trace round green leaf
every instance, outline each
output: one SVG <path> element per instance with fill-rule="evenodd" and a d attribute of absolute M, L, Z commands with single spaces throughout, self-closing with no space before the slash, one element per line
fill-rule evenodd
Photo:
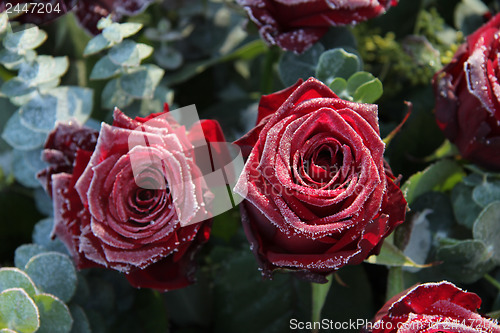
<path fill-rule="evenodd" d="M 437 249 L 436 260 L 444 262 L 439 267 L 450 279 L 464 283 L 472 283 L 483 277 L 483 275 L 493 268 L 494 264 L 491 258 L 491 254 L 484 243 L 479 240 L 467 240 L 463 241 L 460 241 L 455 244 L 443 246 Z"/>
<path fill-rule="evenodd" d="M 125 93 L 120 87 L 118 79 L 113 79 L 107 83 L 102 92 L 101 99 L 101 103 L 104 108 L 113 109 L 114 107 L 123 108 L 129 105 L 134 101 L 133 97 Z"/>
<path fill-rule="evenodd" d="M 46 39 L 47 35 L 44 31 L 39 29 L 36 25 L 28 29 L 24 29 L 14 33 L 8 33 L 3 41 L 3 45 L 10 51 L 22 54 L 27 50 L 35 49 L 43 43 Z"/>
<path fill-rule="evenodd" d="M 487 247 L 488 252 L 490 252 L 494 261 L 500 265 L 500 201 L 496 201 L 485 207 L 475 222 L 473 228 L 473 235 L 474 239 L 483 241 Z"/>
<path fill-rule="evenodd" d="M 48 95 L 40 95 L 38 94 L 22 107 L 19 112 L 22 124 L 34 131 L 47 133 L 54 128 L 56 120 L 56 110 L 53 106 L 57 105 L 57 100 L 55 97 Z"/>
<path fill-rule="evenodd" d="M 489 204 L 494 201 L 500 201 L 500 181 L 497 180 L 493 181 L 489 181 L 488 182 L 486 178 L 482 183 L 474 188 L 472 195 L 472 197 L 476 203 L 482 207 L 486 207 Z"/>
<path fill-rule="evenodd" d="M 122 43 L 118 44 L 111 48 L 109 52 L 109 59 L 116 65 L 130 67 L 138 66 L 140 63 L 140 54 L 137 45 L 134 41 L 130 40 L 124 40 Z"/>
<path fill-rule="evenodd" d="M 93 106 L 93 90 L 89 88 L 85 88 L 74 86 L 65 86 L 63 87 L 59 87 L 51 90 L 49 93 L 57 98 L 57 110 L 56 115 L 58 121 L 68 121 L 74 119 L 78 120 L 81 123 L 85 123 L 90 116 Z"/>
<path fill-rule="evenodd" d="M 131 96 L 138 98 L 148 98 L 152 97 L 154 92 L 164 73 L 164 70 L 154 65 L 146 65 L 139 68 L 135 71 L 133 73 L 124 75 L 119 78 L 119 83 L 124 92 Z"/>
<path fill-rule="evenodd" d="M 63 254 L 55 252 L 48 252 L 36 255 L 29 260 L 25 269 L 26 273 L 31 277 L 38 289 L 42 291 L 56 296 L 64 302 L 68 302 L 72 297 L 76 289 L 77 281 L 76 271 L 69 257 Z"/>
<path fill-rule="evenodd" d="M 40 326 L 37 333 L 67 333 L 71 331 L 73 320 L 67 306 L 53 295 L 45 294 L 40 294 L 33 297 L 33 299 L 37 306 L 39 311 L 40 321 Z"/>
<path fill-rule="evenodd" d="M 6 328 L 14 330 L 20 333 L 28 333 L 35 332 L 38 328 L 40 324 L 39 319 L 39 312 L 34 302 L 24 290 L 19 288 L 11 288 L 13 289 L 8 289 L 0 293 L 0 329 Z"/>
<path fill-rule="evenodd" d="M 135 34 L 139 31 L 140 31 L 143 26 L 142 24 L 138 23 L 123 23 L 119 25 L 119 29 L 122 37 L 125 38 L 129 37 Z"/>
<path fill-rule="evenodd" d="M 57 57 L 47 56 L 43 56 L 38 56 L 33 62 L 23 62 L 20 67 L 18 76 L 30 86 L 35 86 L 45 82 L 51 81 L 62 76 L 67 70 L 69 66 L 68 57 Z"/>
<path fill-rule="evenodd" d="M 467 185 L 463 182 L 459 182 L 453 189 L 451 193 L 451 198 L 453 209 L 454 215 L 458 223 L 471 229 L 476 219 L 480 213 L 482 209 L 472 198 L 473 187 Z"/>
<path fill-rule="evenodd" d="M 302 54 L 298 55 L 292 52 L 285 52 L 280 59 L 279 64 L 279 75 L 285 86 L 292 86 L 297 80 L 301 78 L 305 80 L 315 75 L 315 71 L 319 58 L 324 50 L 324 48 L 321 44 L 317 43 Z"/>
<path fill-rule="evenodd" d="M 337 94 L 340 98 L 347 100 L 352 100 L 352 98 L 348 92 L 347 89 L 347 81 L 343 78 L 338 77 L 333 79 L 329 86 L 331 90 Z"/>
<path fill-rule="evenodd" d="M 36 179 L 36 175 L 41 169 L 45 168 L 46 164 L 40 159 L 41 153 L 41 149 L 36 149 L 27 151 L 19 150 L 13 150 L 13 173 L 17 181 L 19 181 L 22 185 L 27 187 L 34 188 L 40 187 L 40 182 Z"/>
<path fill-rule="evenodd" d="M 91 329 L 90 324 L 86 315 L 84 311 L 80 306 L 73 304 L 69 307 L 70 309 L 71 316 L 73 319 L 73 323 L 71 333 L 92 333 Z"/>
<path fill-rule="evenodd" d="M 109 40 L 107 40 L 101 33 L 90 40 L 85 49 L 83 53 L 84 56 L 95 54 L 105 49 L 109 48 L 112 44 Z"/>
<path fill-rule="evenodd" d="M 26 291 L 27 294 L 32 297 L 36 294 L 36 290 L 35 286 L 33 282 L 26 273 L 17 268 L 7 267 L 0 269 L 0 293 L 7 289 L 16 288 L 20 288 Z"/>
<path fill-rule="evenodd" d="M 336 48 L 325 52 L 320 56 L 318 65 L 316 69 L 316 77 L 327 84 L 330 84 L 334 78 L 339 77 L 346 79 L 361 69 L 361 62 L 357 55 L 348 52 L 341 48 Z"/>
<path fill-rule="evenodd" d="M 22 150 L 30 150 L 38 148 L 42 146 L 44 142 L 46 137 L 46 133 L 36 132 L 30 129 L 22 124 L 21 120 L 20 111 L 16 112 L 9 118 L 2 134 L 2 138 L 15 148 Z"/>
<path fill-rule="evenodd" d="M 116 23 L 112 23 L 112 24 L 103 29 L 102 36 L 112 44 L 120 43 L 123 39 L 123 37 L 120 30 L 120 24 Z"/>
<path fill-rule="evenodd" d="M 112 62 L 109 56 L 105 56 L 100 59 L 95 65 L 92 70 L 90 77 L 91 80 L 95 80 L 106 79 L 110 78 L 116 75 L 121 71 L 122 67 Z"/>
<path fill-rule="evenodd" d="M 37 244 L 25 244 L 20 246 L 15 250 L 14 263 L 16 267 L 24 270 L 25 267 L 29 260 L 34 256 L 38 254 L 46 252 L 45 248 L 44 247 Z"/>

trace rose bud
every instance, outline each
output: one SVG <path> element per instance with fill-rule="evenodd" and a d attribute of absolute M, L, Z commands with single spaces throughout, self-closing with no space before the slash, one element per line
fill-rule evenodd
<path fill-rule="evenodd" d="M 224 139 L 218 122 L 206 120 L 192 126 L 197 130 L 190 132 L 168 117 L 168 111 L 143 118 L 130 119 L 116 108 L 113 125 L 103 123 L 97 139 L 97 144 L 80 140 L 88 130 L 75 126 L 59 124 L 49 137 L 44 155 L 51 166 L 41 173 L 42 182 L 47 183 L 46 178 L 51 175 L 51 186 L 54 208 L 54 232 L 67 246 L 79 269 L 90 267 L 104 267 L 125 273 L 132 286 L 152 288 L 163 291 L 184 287 L 193 282 L 194 268 L 194 255 L 202 244 L 208 241 L 211 227 L 211 218 L 201 219 L 206 216 L 210 217 L 209 206 L 213 198 L 196 163 L 196 154 L 192 142 L 200 143 L 202 139 L 209 142 Z M 62 164 L 64 168 L 57 168 Z"/>
<path fill-rule="evenodd" d="M 373 323 L 369 323 L 362 332 L 383 333 L 414 333 L 435 332 L 466 333 L 485 332 L 496 333 L 500 332 L 500 327 L 495 320 L 486 318 L 477 313 L 482 301 L 476 294 L 464 291 L 451 283 L 443 281 L 438 283 L 428 283 L 419 285 L 396 296 L 389 300 L 377 314 Z"/>
<path fill-rule="evenodd" d="M 301 79 L 294 86 L 279 92 L 262 97 L 259 107 L 257 126 L 236 142 L 248 156 L 244 169 L 234 190 L 245 198 L 241 205 L 242 221 L 247 237 L 265 275 L 270 276 L 271 271 L 280 268 L 293 270 L 311 280 L 326 281 L 324 276 L 348 264 L 359 264 L 371 254 L 378 254 L 383 241 L 404 219 L 407 204 L 394 176 L 383 158 L 385 145 L 380 137 L 376 105 L 355 103 L 340 99 L 326 86 L 312 77 L 303 83 Z"/>
<path fill-rule="evenodd" d="M 500 171 L 500 70 L 498 60 L 500 49 L 500 13 L 468 37 L 467 41 L 459 47 L 452 61 L 441 70 L 434 75 L 433 82 L 436 101 L 435 112 L 437 123 L 448 139 L 457 146 L 463 157 L 482 167 L 496 171 Z"/>
<path fill-rule="evenodd" d="M 354 24 L 384 14 L 389 7 L 397 4 L 396 0 L 362 1 L 328 0 L 237 0 L 238 4 L 244 8 L 252 21 L 256 24 L 263 39 L 270 45 L 276 45 L 285 50 L 301 53 L 318 41 L 328 30 L 332 26 L 340 26 Z"/>

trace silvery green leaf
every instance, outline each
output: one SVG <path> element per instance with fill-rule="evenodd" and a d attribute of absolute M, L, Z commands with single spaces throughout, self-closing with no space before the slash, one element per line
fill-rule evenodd
<path fill-rule="evenodd" d="M 91 329 L 90 324 L 86 315 L 83 309 L 79 306 L 75 304 L 73 304 L 69 306 L 70 312 L 73 319 L 73 324 L 72 328 L 71 333 L 92 333 Z"/>
<path fill-rule="evenodd" d="M 41 187 L 34 190 L 34 198 L 37 209 L 40 212 L 44 215 L 49 216 L 53 216 L 53 209 L 52 200 L 42 187 L 41 189 Z"/>
<path fill-rule="evenodd" d="M 109 52 L 109 58 L 114 64 L 122 66 L 131 67 L 138 66 L 140 63 L 140 56 L 139 51 L 135 42 L 130 40 L 124 40 L 122 43 L 118 44 L 111 48 Z"/>
<path fill-rule="evenodd" d="M 36 332 L 40 325 L 39 318 L 39 313 L 36 305 L 34 302 L 24 290 L 20 288 L 11 288 L 13 289 L 8 289 L 0 293 L 0 329 L 5 329 L 3 328 L 11 329 L 18 332 L 29 333 Z"/>
<path fill-rule="evenodd" d="M 119 25 L 119 29 L 122 37 L 125 38 L 129 37 L 137 33 L 143 26 L 142 24 L 138 23 L 123 23 Z"/>
<path fill-rule="evenodd" d="M 142 60 L 149 57 L 153 52 L 154 48 L 146 44 L 141 43 L 137 43 L 137 45 L 136 46 L 139 52 L 139 58 Z"/>
<path fill-rule="evenodd" d="M 59 238 L 52 239 L 52 233 L 54 226 L 54 222 L 53 218 L 46 218 L 39 221 L 34 227 L 32 235 L 32 240 L 34 244 L 37 244 L 42 246 L 49 251 L 53 251 L 58 252 L 65 254 L 69 254 L 65 246 Z"/>
<path fill-rule="evenodd" d="M 47 166 L 46 163 L 41 160 L 41 149 L 35 149 L 26 151 L 18 150 L 14 150 L 13 157 L 13 173 L 17 181 L 27 187 L 34 188 L 40 187 L 40 183 L 36 178 L 36 174 Z"/>
<path fill-rule="evenodd" d="M 134 97 L 139 98 L 151 98 L 156 88 L 164 74 L 164 70 L 154 65 L 146 65 L 142 66 L 132 73 L 121 76 L 118 80 L 121 87 L 126 93 Z"/>
<path fill-rule="evenodd" d="M 36 132 L 48 133 L 55 126 L 56 118 L 56 110 L 57 100 L 54 96 L 48 95 L 37 95 L 27 103 L 21 107 L 19 112 L 22 125 L 23 125 Z"/>
<path fill-rule="evenodd" d="M 116 23 L 112 23 L 112 24 L 105 28 L 104 29 L 102 33 L 102 36 L 111 43 L 114 44 L 120 43 L 123 39 L 120 28 L 120 24 Z"/>
<path fill-rule="evenodd" d="M 173 48 L 167 47 L 161 47 L 155 54 L 154 56 L 157 63 L 159 65 L 163 68 L 170 70 L 174 70 L 178 68 L 182 65 L 183 61 L 182 54 Z"/>
<path fill-rule="evenodd" d="M 293 85 L 297 80 L 301 78 L 305 80 L 310 77 L 315 75 L 316 66 L 321 55 L 324 51 L 324 47 L 318 43 L 299 55 L 292 52 L 285 52 L 280 59 L 279 64 L 279 74 L 282 82 L 287 86 Z"/>
<path fill-rule="evenodd" d="M 112 43 L 105 38 L 102 34 L 100 34 L 91 39 L 87 45 L 83 53 L 84 56 L 95 54 L 101 51 L 110 47 L 111 47 Z"/>
<path fill-rule="evenodd" d="M 24 54 L 27 50 L 31 50 L 36 48 L 42 44 L 47 38 L 47 34 L 36 26 L 32 26 L 31 28 L 21 30 L 17 32 L 13 33 L 8 33 L 3 40 L 3 44 L 5 48 L 9 50 L 20 54 Z"/>
<path fill-rule="evenodd" d="M 25 271 L 31 278 L 39 290 L 49 293 L 59 298 L 64 302 L 70 301 L 76 289 L 77 280 L 76 271 L 70 258 L 66 255 L 56 252 L 46 252 L 33 256 L 28 262 L 25 267 Z"/>
<path fill-rule="evenodd" d="M 9 267 L 5 267 L 0 269 L 0 293 L 7 289 L 16 288 L 20 288 L 26 291 L 26 292 L 31 298 L 37 293 L 36 288 L 33 282 L 26 273 L 21 270 L 17 268 Z"/>
<path fill-rule="evenodd" d="M 10 98 L 14 97 L 25 96 L 32 93 L 36 90 L 34 87 L 30 87 L 26 81 L 18 77 L 15 77 L 2 84 L 2 86 L 0 90 L 2 94 L 3 94 Z"/>
<path fill-rule="evenodd" d="M 23 62 L 24 58 L 23 56 L 18 54 L 14 52 L 12 52 L 7 49 L 4 49 L 0 51 L 0 63 L 2 63 L 6 68 L 11 70 L 15 69 Z"/>
<path fill-rule="evenodd" d="M 6 12 L 2 12 L 1 14 L 0 12 L 0 34 L 2 34 L 7 30 L 8 26 L 8 15 Z"/>
<path fill-rule="evenodd" d="M 85 123 L 89 117 L 93 107 L 93 90 L 89 88 L 85 88 L 73 86 L 66 86 L 53 89 L 50 92 L 51 95 L 57 98 L 57 108 L 56 115 L 57 121 L 67 121 L 72 119 L 76 119 L 81 123 Z"/>
<path fill-rule="evenodd" d="M 347 80 L 353 74 L 361 70 L 361 61 L 357 55 L 346 51 L 342 48 L 336 48 L 325 52 L 320 56 L 316 70 L 316 77 L 320 80 L 327 84 L 330 84 L 334 78 L 339 77 L 343 78 Z"/>
<path fill-rule="evenodd" d="M 134 98 L 124 92 L 121 88 L 119 84 L 118 79 L 113 79 L 107 83 L 105 87 L 102 92 L 101 99 L 101 103 L 103 107 L 109 109 L 113 109 L 114 107 L 123 108 L 129 105 L 133 102 Z"/>
<path fill-rule="evenodd" d="M 98 22 L 97 24 L 97 28 L 100 30 L 102 30 L 111 25 L 113 22 L 110 15 L 109 16 L 101 18 Z"/>
<path fill-rule="evenodd" d="M 67 71 L 69 64 L 67 57 L 58 57 L 54 58 L 50 56 L 39 56 L 32 62 L 24 62 L 20 67 L 18 76 L 25 81 L 26 81 L 29 86 L 35 86 L 44 82 L 48 82 L 60 77 Z"/>
<path fill-rule="evenodd" d="M 488 251 L 496 263 L 500 265 L 500 223 L 497 222 L 500 220 L 500 201 L 495 201 L 486 206 L 475 221 L 473 227 L 473 235 L 474 239 L 484 241 Z"/>
<path fill-rule="evenodd" d="M 108 55 L 100 59 L 94 66 L 90 75 L 90 80 L 98 80 L 107 79 L 117 75 L 122 69 L 122 67 L 113 63 Z"/>
<path fill-rule="evenodd" d="M 13 147 L 17 149 L 26 150 L 30 150 L 38 148 L 42 146 L 45 140 L 46 134 L 34 131 L 30 129 L 22 124 L 20 114 L 18 110 L 9 118 L 2 134 L 2 138 Z"/>
<path fill-rule="evenodd" d="M 39 311 L 40 321 L 40 326 L 36 333 L 69 333 L 73 324 L 73 320 L 67 306 L 63 302 L 52 295 L 46 294 L 40 294 L 33 297 L 33 299 Z"/>
<path fill-rule="evenodd" d="M 16 267 L 23 270 L 28 262 L 33 256 L 46 252 L 46 250 L 43 246 L 36 244 L 24 244 L 20 246 L 15 250 L 14 259 L 14 263 Z"/>

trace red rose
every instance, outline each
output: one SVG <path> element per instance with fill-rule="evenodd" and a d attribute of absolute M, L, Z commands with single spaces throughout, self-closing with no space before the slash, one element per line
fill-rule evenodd
<path fill-rule="evenodd" d="M 271 45 L 277 45 L 283 49 L 300 53 L 314 44 L 327 32 L 329 27 L 334 26 L 354 24 L 382 14 L 390 7 L 398 3 L 394 0 L 387 0 L 371 1 L 365 0 L 359 1 L 333 0 L 236 0 L 246 10 L 250 18 L 258 27 L 262 38 Z"/>
<path fill-rule="evenodd" d="M 492 18 L 489 22 L 467 37 L 467 42 L 460 46 L 451 62 L 440 71 L 435 74 L 433 81 L 436 99 L 436 120 L 446 137 L 457 146 L 463 157 L 483 167 L 498 171 L 500 166 L 500 71 L 498 55 L 500 51 L 500 14 Z"/>
<path fill-rule="evenodd" d="M 393 298 L 377 313 L 375 322 L 368 325 L 365 331 L 376 333 L 389 333 L 393 332 L 404 333 L 432 332 L 465 333 L 483 332 L 496 333 L 500 332 L 500 327 L 495 320 L 485 318 L 478 314 L 477 310 L 481 304 L 481 300 L 476 294 L 463 291 L 451 283 L 444 281 L 439 283 L 429 283 L 420 285 Z"/>
<path fill-rule="evenodd" d="M 51 176 L 55 223 L 54 232 L 68 247 L 79 268 L 101 266 L 124 272 L 131 285 L 162 290 L 181 288 L 192 282 L 194 270 L 193 256 L 200 246 L 208 240 L 212 219 L 182 227 L 180 222 L 201 221 L 200 216 L 207 216 L 212 194 L 206 187 L 200 169 L 195 165 L 196 159 L 193 142 L 199 144 L 201 140 L 216 141 L 224 138 L 217 122 L 206 120 L 194 125 L 194 131 L 186 132 L 185 128 L 168 119 L 166 113 L 155 114 L 145 118 L 130 119 L 115 109 L 113 126 L 102 124 L 97 143 L 93 151 L 81 144 L 82 149 L 69 149 L 76 152 L 72 169 L 67 172 L 56 173 Z M 69 127 L 59 125 L 50 136 L 45 156 L 57 149 L 63 152 L 75 144 L 73 136 L 64 134 Z"/>
<path fill-rule="evenodd" d="M 398 225 L 404 221 L 406 202 L 383 158 L 384 144 L 380 138 L 376 105 L 354 103 L 340 99 L 326 86 L 313 77 L 303 83 L 300 81 L 288 89 L 263 97 L 260 102 L 257 126 L 236 143 L 241 146 L 243 153 L 250 154 L 234 191 L 247 199 L 241 204 L 243 227 L 265 274 L 279 267 L 300 271 L 310 277 L 324 280 L 323 276 L 348 264 L 359 264 L 370 255 L 378 253 L 383 240 Z"/>

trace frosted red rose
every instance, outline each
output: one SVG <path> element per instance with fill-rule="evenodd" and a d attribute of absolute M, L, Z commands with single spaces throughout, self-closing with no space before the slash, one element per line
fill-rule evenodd
<path fill-rule="evenodd" d="M 468 37 L 466 43 L 460 46 L 451 62 L 440 71 L 435 74 L 433 81 L 436 99 L 436 117 L 437 123 L 447 138 L 457 146 L 463 157 L 479 165 L 496 171 L 500 170 L 500 65 L 499 61 L 500 47 L 500 13 Z"/>
<path fill-rule="evenodd" d="M 390 7 L 398 3 L 394 0 L 363 0 L 359 1 L 345 0 L 236 0 L 246 10 L 251 20 L 256 24 L 263 39 L 271 45 L 277 45 L 283 49 L 300 53 L 314 44 L 327 32 L 329 27 L 334 26 L 354 24 L 382 14 Z"/>
<path fill-rule="evenodd" d="M 458 288 L 451 283 L 444 281 L 439 283 L 429 283 L 420 285 L 393 298 L 382 308 L 376 316 L 376 321 L 368 325 L 365 331 L 375 333 L 427 333 L 431 332 L 454 333 L 500 333 L 500 327 L 496 321 L 484 317 L 477 313 L 482 301 L 476 294 L 464 291 Z"/>
<path fill-rule="evenodd" d="M 371 254 L 377 254 L 384 239 L 404 220 L 406 203 L 393 175 L 383 159 L 385 145 L 380 138 L 376 105 L 354 103 L 340 99 L 326 86 L 317 80 L 312 78 L 277 93 L 262 97 L 259 107 L 258 125 L 244 137 L 236 142 L 248 156 L 244 169 L 235 188 L 246 200 L 241 203 L 242 221 L 247 236 L 266 275 L 276 268 L 292 269 L 312 278 L 324 280 L 323 276 L 348 264 L 359 264 Z"/>
<path fill-rule="evenodd" d="M 166 290 L 184 287 L 193 281 L 194 265 L 194 254 L 209 238 L 211 219 L 181 227 L 180 219 L 187 223 L 201 216 L 210 216 L 207 210 L 213 196 L 205 184 L 200 170 L 196 165 L 193 143 L 201 140 L 223 141 L 223 135 L 217 122 L 205 120 L 196 125 L 195 130 L 187 132 L 185 128 L 170 120 L 163 114 L 154 114 L 147 118 L 130 119 L 115 109 L 113 125 L 102 124 L 95 149 L 81 141 L 81 134 L 67 135 L 68 131 L 75 128 L 59 125 L 49 137 L 44 156 L 53 166 L 41 176 L 51 175 L 51 189 L 54 205 L 55 234 L 65 243 L 79 268 L 98 266 L 105 267 L 124 272 L 130 283 L 135 286 Z M 51 172 L 61 167 L 59 157 L 65 152 L 70 157 L 74 151 L 72 168 L 63 172 Z"/>

